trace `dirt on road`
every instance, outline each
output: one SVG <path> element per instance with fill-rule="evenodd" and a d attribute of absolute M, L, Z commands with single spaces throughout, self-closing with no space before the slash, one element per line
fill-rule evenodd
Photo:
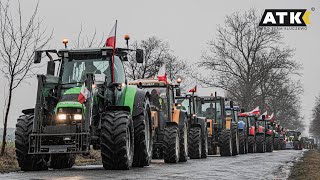
<path fill-rule="evenodd" d="M 296 180 L 296 179 L 303 180 L 320 180 L 320 150 L 314 150 L 316 149 L 312 150 L 306 151 L 303 157 L 296 163 L 294 165 L 292 169 L 291 168 L 291 173 L 289 177 L 289 179 Z"/>

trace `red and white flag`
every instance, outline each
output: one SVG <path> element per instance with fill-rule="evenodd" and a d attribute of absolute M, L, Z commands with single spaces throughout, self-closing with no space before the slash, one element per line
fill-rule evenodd
<path fill-rule="evenodd" d="M 267 118 L 268 120 L 268 116 L 267 111 L 265 112 L 263 114 L 262 113 L 260 117 L 261 119 L 264 114 L 266 120 Z"/>
<path fill-rule="evenodd" d="M 189 92 L 191 92 L 195 93 L 197 90 L 197 85 L 195 85 L 194 88 L 190 89 Z"/>
<path fill-rule="evenodd" d="M 108 47 L 112 47 L 114 50 L 116 46 L 116 35 L 117 21 L 116 22 L 109 34 L 108 38 L 107 38 L 105 46 Z"/>
<path fill-rule="evenodd" d="M 269 118 L 270 121 L 274 121 L 274 113 L 272 113 Z"/>
<path fill-rule="evenodd" d="M 167 77 L 165 64 L 159 69 L 157 77 L 158 79 L 158 81 L 162 81 L 166 83 L 167 83 Z"/>
<path fill-rule="evenodd" d="M 251 113 L 256 115 L 260 114 L 260 111 L 259 106 L 257 107 L 253 110 L 248 113 Z"/>
<path fill-rule="evenodd" d="M 85 82 L 82 86 L 80 93 L 78 97 L 78 102 L 82 104 L 90 97 L 90 92 L 85 85 Z"/>

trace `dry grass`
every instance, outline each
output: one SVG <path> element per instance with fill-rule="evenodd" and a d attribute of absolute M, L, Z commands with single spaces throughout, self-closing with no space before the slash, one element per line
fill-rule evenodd
<path fill-rule="evenodd" d="M 17 171 L 21 169 L 18 167 L 18 163 L 16 159 L 15 149 L 14 145 L 8 144 L 7 149 L 6 147 L 6 151 L 4 155 L 5 156 L 0 157 L 0 173 L 7 172 Z"/>
<path fill-rule="evenodd" d="M 290 175 L 289 179 L 293 179 L 293 180 L 297 179 L 302 180 L 312 180 L 320 180 L 320 150 L 310 150 L 305 153 L 304 157 L 302 157 L 301 161 L 297 162 L 293 167 L 291 171 L 291 175 Z"/>

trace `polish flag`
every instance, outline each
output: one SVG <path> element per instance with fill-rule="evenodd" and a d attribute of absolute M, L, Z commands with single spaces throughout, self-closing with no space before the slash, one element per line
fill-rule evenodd
<path fill-rule="evenodd" d="M 86 84 L 83 84 L 79 95 L 78 98 L 78 102 L 82 104 L 86 101 L 86 98 L 87 100 L 90 96 L 90 92 L 85 85 Z"/>
<path fill-rule="evenodd" d="M 116 35 L 117 21 L 116 22 L 109 34 L 108 38 L 107 38 L 105 46 L 108 47 L 112 47 L 114 50 L 116 46 Z"/>
<path fill-rule="evenodd" d="M 166 83 L 167 83 L 167 76 L 166 71 L 165 64 L 159 69 L 158 76 L 157 74 L 158 81 L 162 81 Z"/>
<path fill-rule="evenodd" d="M 274 113 L 272 113 L 269 118 L 269 120 L 273 122 L 274 120 Z"/>
<path fill-rule="evenodd" d="M 259 118 L 262 118 L 263 114 L 265 117 L 265 119 L 268 119 L 268 116 L 267 111 L 262 114 L 261 115 Z"/>
<path fill-rule="evenodd" d="M 255 108 L 255 109 L 251 111 L 249 112 L 256 115 L 260 114 L 259 106 Z"/>
<path fill-rule="evenodd" d="M 195 93 L 197 90 L 197 85 L 195 85 L 194 88 L 190 89 L 189 92 L 191 92 Z"/>

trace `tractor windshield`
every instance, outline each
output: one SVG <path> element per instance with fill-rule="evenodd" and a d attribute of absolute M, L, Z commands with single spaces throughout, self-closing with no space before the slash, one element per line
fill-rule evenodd
<path fill-rule="evenodd" d="M 248 117 L 249 119 L 249 124 L 250 126 L 254 126 L 255 122 L 255 118 L 253 117 Z"/>
<path fill-rule="evenodd" d="M 64 84 L 82 82 L 85 80 L 87 72 L 88 73 L 99 74 L 103 74 L 107 77 L 107 81 L 110 82 L 111 80 L 111 68 L 109 67 L 110 63 L 111 57 L 107 57 L 109 58 L 103 60 L 101 59 L 76 60 L 66 61 L 65 60 L 62 75 L 62 83 Z M 116 55 L 114 59 L 115 61 L 114 67 L 115 81 L 118 82 L 124 82 L 125 80 L 125 76 L 123 66 L 121 60 Z"/>
<path fill-rule="evenodd" d="M 209 119 L 216 119 L 214 118 L 215 114 L 215 103 L 213 102 L 204 102 L 206 103 L 202 104 L 202 111 L 203 115 Z M 217 101 L 216 104 L 217 110 L 217 114 L 218 118 L 221 118 L 221 106 L 219 101 Z"/>

